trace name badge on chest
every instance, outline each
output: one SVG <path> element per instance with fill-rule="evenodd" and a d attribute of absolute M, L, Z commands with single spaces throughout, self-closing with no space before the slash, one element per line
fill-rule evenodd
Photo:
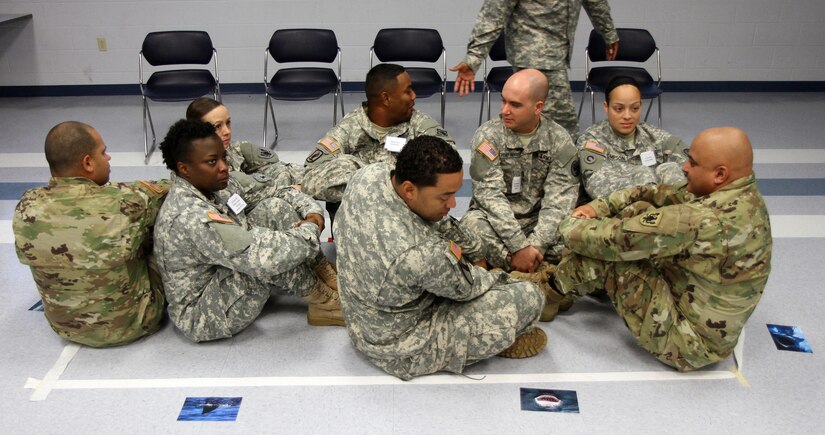
<path fill-rule="evenodd" d="M 511 193 L 515 194 L 517 193 L 521 193 L 522 189 L 522 177 L 520 176 L 514 176 L 512 180 L 511 187 Z"/>
<path fill-rule="evenodd" d="M 640 154 L 641 161 L 642 165 L 650 167 L 651 166 L 653 166 L 657 164 L 656 156 L 654 151 L 645 151 Z"/>
<path fill-rule="evenodd" d="M 401 151 L 406 144 L 407 141 L 406 138 L 391 136 L 386 136 L 385 141 L 384 148 L 388 151 L 397 153 Z"/>
<path fill-rule="evenodd" d="M 241 196 L 236 193 L 231 195 L 227 202 L 227 206 L 237 215 L 240 215 L 248 204 L 241 198 Z"/>

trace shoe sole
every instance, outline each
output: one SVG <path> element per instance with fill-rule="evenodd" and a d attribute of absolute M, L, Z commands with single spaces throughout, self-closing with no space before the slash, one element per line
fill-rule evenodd
<path fill-rule="evenodd" d="M 520 359 L 531 357 L 536 355 L 547 346 L 547 334 L 540 328 L 536 327 L 533 331 L 522 335 L 518 337 L 515 343 L 500 353 L 498 355 L 505 358 Z M 518 347 L 514 348 L 517 343 Z"/>

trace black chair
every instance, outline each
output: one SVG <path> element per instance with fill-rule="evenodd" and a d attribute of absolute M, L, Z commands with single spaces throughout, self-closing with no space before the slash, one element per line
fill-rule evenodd
<path fill-rule="evenodd" d="M 619 51 L 615 61 L 606 61 L 606 45 L 602 37 L 595 30 L 591 31 L 585 54 L 585 84 L 578 114 L 580 118 L 586 92 L 589 90 L 591 102 L 591 122 L 595 122 L 595 111 L 594 92 L 603 92 L 611 79 L 617 76 L 629 76 L 638 82 L 643 99 L 656 99 L 658 104 L 658 122 L 660 129 L 662 125 L 661 98 L 661 67 L 659 50 L 652 35 L 646 29 L 616 28 L 620 41 Z M 656 56 L 657 78 L 655 82 L 646 68 L 622 65 L 618 66 L 612 65 L 617 63 L 645 63 L 655 54 Z M 605 62 L 611 65 L 590 68 L 590 62 Z M 652 108 L 650 103 L 644 119 L 646 122 Z"/>
<path fill-rule="evenodd" d="M 267 145 L 267 113 L 270 112 L 275 132 L 274 146 L 278 139 L 278 129 L 272 100 L 295 101 L 316 100 L 330 93 L 334 93 L 333 106 L 333 126 L 337 121 L 337 108 L 339 97 L 342 118 L 344 114 L 344 106 L 341 81 L 341 52 L 334 31 L 326 29 L 281 29 L 274 32 L 265 51 L 264 71 L 265 99 L 263 143 Z M 270 56 L 276 63 L 333 63 L 337 58 L 337 72 L 330 68 L 322 67 L 299 67 L 279 69 L 269 78 L 268 63 Z"/>
<path fill-rule="evenodd" d="M 501 92 L 505 83 L 514 72 L 512 66 L 499 66 L 491 68 L 489 72 L 487 70 L 487 58 L 483 62 L 483 78 L 482 97 L 479 118 L 479 125 L 482 125 L 483 114 L 486 98 L 487 112 L 487 121 L 491 116 L 491 105 L 490 96 L 491 92 Z M 488 55 L 491 61 L 507 61 L 503 31 L 492 47 Z"/>
<path fill-rule="evenodd" d="M 203 31 L 163 31 L 149 33 L 144 39 L 140 53 L 139 73 L 140 87 L 143 104 L 143 121 L 145 161 L 147 162 L 156 145 L 156 136 L 147 100 L 166 102 L 188 101 L 211 93 L 217 101 L 221 99 L 219 82 L 217 53 L 208 34 Z M 172 69 L 156 70 L 144 81 L 144 61 L 153 67 L 165 67 L 173 65 L 207 65 L 214 59 L 213 69 Z M 152 147 L 149 147 L 148 139 L 147 121 L 152 133 Z"/>
<path fill-rule="evenodd" d="M 370 69 L 373 65 L 373 56 L 381 62 L 415 62 L 436 63 L 440 57 L 444 59 L 441 75 L 435 68 L 427 67 L 404 67 L 411 79 L 413 89 L 418 96 L 425 98 L 440 92 L 441 98 L 441 124 L 444 125 L 445 111 L 446 75 L 446 52 L 439 32 L 434 29 L 406 28 L 386 28 L 379 31 L 370 50 Z"/>

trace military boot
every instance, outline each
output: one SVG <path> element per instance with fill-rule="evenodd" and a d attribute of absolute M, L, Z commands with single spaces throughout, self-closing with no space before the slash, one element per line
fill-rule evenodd
<path fill-rule="evenodd" d="M 307 320 L 309 325 L 316 326 L 345 326 L 340 304 L 338 291 L 331 288 L 321 279 L 319 278 L 308 295 L 303 298 L 309 302 L 307 314 Z"/>
<path fill-rule="evenodd" d="M 337 271 L 332 263 L 324 256 L 313 269 L 316 275 L 329 287 L 338 292 L 338 286 Z"/>
<path fill-rule="evenodd" d="M 540 327 L 535 327 L 530 331 L 518 336 L 513 344 L 497 355 L 506 358 L 514 358 L 518 359 L 531 357 L 537 355 L 546 345 L 547 341 L 547 337 L 544 331 Z"/>
<path fill-rule="evenodd" d="M 548 283 L 551 291 L 553 287 L 550 282 L 557 268 L 557 265 L 545 261 L 539 266 L 538 271 L 542 274 L 541 279 Z M 557 312 L 566 312 L 571 308 L 575 300 L 572 295 L 563 295 L 563 299 L 559 303 Z M 545 317 L 544 311 L 541 320 L 542 321 L 552 321 L 556 313 L 551 313 L 549 311 Z M 549 290 L 542 288 L 546 295 Z M 546 300 L 546 306 L 549 301 Z M 547 320 L 544 320 L 546 316 Z M 560 293 L 556 291 L 555 293 Z"/>
<path fill-rule="evenodd" d="M 555 270 L 556 266 L 548 263 L 543 263 L 536 272 L 529 273 L 514 271 L 509 273 L 511 277 L 519 280 L 531 282 L 539 286 L 545 295 L 545 302 L 541 313 L 540 320 L 544 322 L 552 321 L 560 310 L 565 311 L 572 306 L 572 297 L 561 295 L 551 287 L 549 280 L 552 279 L 552 274 Z M 564 309 L 560 308 L 564 305 Z"/>

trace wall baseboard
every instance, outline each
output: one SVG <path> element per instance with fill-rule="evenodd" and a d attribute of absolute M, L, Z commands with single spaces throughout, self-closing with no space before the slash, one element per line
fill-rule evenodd
<path fill-rule="evenodd" d="M 661 84 L 665 92 L 825 92 L 825 81 L 672 81 Z M 0 97 L 45 97 L 80 96 L 141 95 L 138 84 L 105 84 L 103 85 L 56 85 L 34 86 L 0 86 Z M 228 83 L 220 85 L 223 94 L 263 94 L 263 83 Z M 351 93 L 364 92 L 364 82 L 343 82 L 343 92 Z M 584 85 L 584 81 L 572 81 L 571 85 L 573 92 L 582 92 Z M 452 92 L 454 82 L 447 82 L 447 92 Z M 482 82 L 476 82 L 476 92 L 481 92 Z"/>

